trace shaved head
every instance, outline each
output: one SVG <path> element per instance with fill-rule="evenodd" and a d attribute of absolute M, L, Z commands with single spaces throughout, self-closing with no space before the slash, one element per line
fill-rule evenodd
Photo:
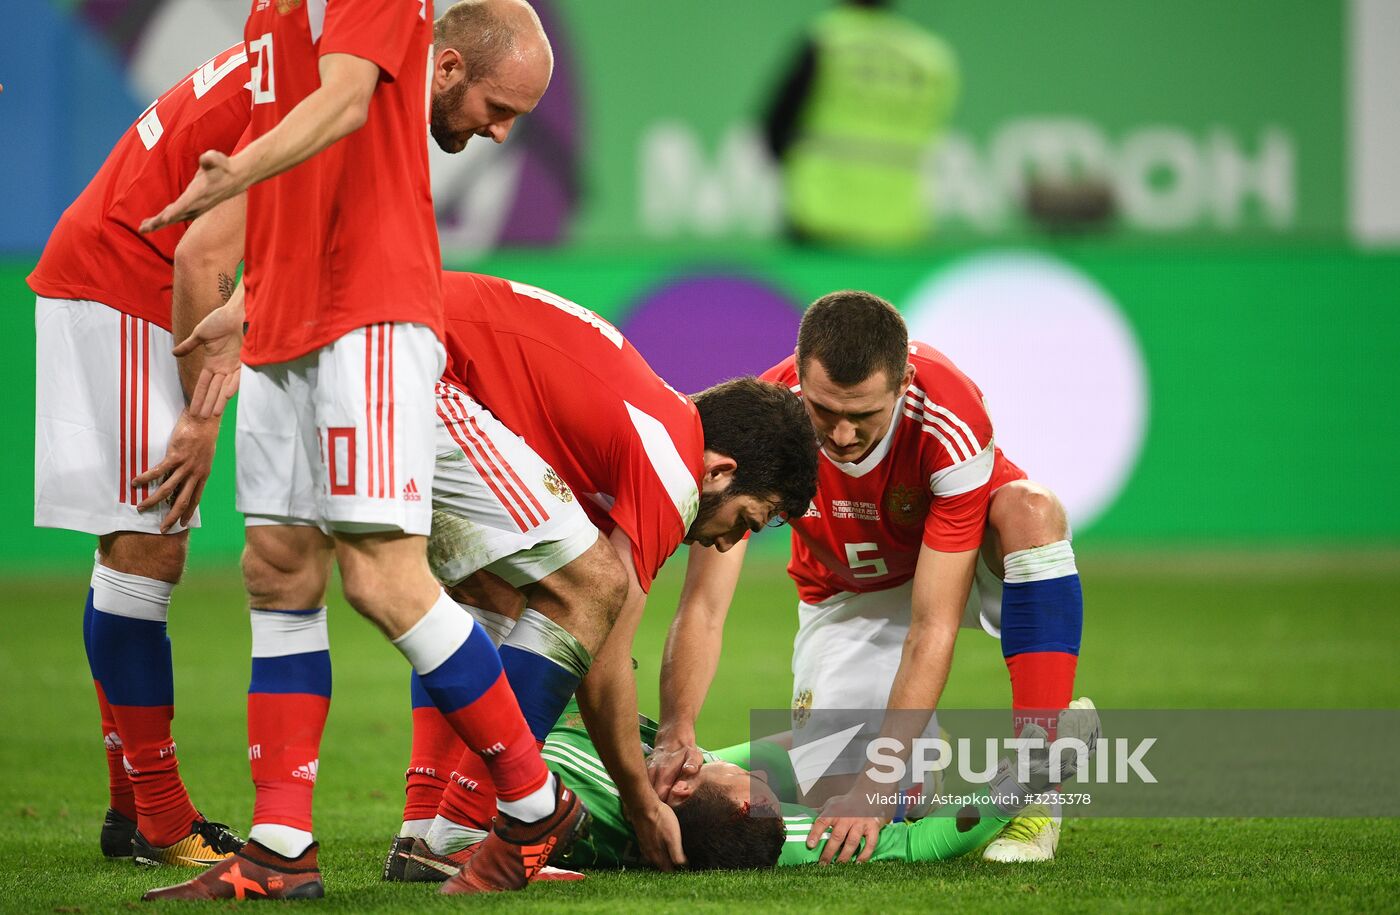
<path fill-rule="evenodd" d="M 449 47 L 460 53 L 466 65 L 466 80 L 469 85 L 496 74 L 505 61 L 543 67 L 546 74 L 552 72 L 553 57 L 549 42 L 536 12 L 526 0 L 460 0 L 445 11 L 436 21 L 434 31 L 435 52 Z"/>

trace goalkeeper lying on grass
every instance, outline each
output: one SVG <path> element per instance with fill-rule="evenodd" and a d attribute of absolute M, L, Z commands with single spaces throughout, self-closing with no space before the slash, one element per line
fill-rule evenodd
<path fill-rule="evenodd" d="M 817 863 L 826 840 L 809 849 L 805 841 L 818 812 L 802 805 L 782 803 L 764 771 L 778 772 L 777 779 L 792 777 L 785 752 L 775 744 L 746 744 L 704 754 L 704 763 L 695 777 L 677 781 L 668 800 L 677 816 L 690 869 L 757 869 Z M 577 841 L 566 856 L 550 862 L 564 868 L 646 867 L 614 785 L 589 738 L 576 703 L 570 702 L 540 751 L 550 769 L 581 797 L 593 817 L 589 835 Z M 889 823 L 881 828 L 872 861 L 942 861 L 965 854 L 989 842 L 1024 806 L 1019 797 L 1046 789 L 1045 760 L 1033 760 L 1029 785 L 1017 784 L 1004 761 L 992 784 L 953 816 L 937 815 L 910 822 Z M 435 855 L 420 841 L 402 854 L 407 858 L 404 879 L 411 881 L 442 881 L 462 865 L 466 854 Z M 1078 700 L 1073 724 L 1061 718 L 1060 736 L 1078 736 L 1091 746 L 1099 728 L 1097 714 L 1088 700 Z M 644 718 L 639 721 L 639 738 L 648 753 L 655 738 L 656 724 Z M 541 879 L 577 879 L 582 876 L 548 867 Z M 1074 772 L 1072 764 L 1060 770 L 1067 780 Z M 786 796 L 791 785 L 776 785 Z"/>

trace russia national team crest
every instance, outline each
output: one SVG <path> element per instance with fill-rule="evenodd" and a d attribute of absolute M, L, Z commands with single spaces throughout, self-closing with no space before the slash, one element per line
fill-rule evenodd
<path fill-rule="evenodd" d="M 793 727 L 801 729 L 810 719 L 813 702 L 813 691 L 809 688 L 800 691 L 793 700 L 792 713 Z"/>
<path fill-rule="evenodd" d="M 285 15 L 298 8 L 302 5 L 302 0 L 276 0 L 276 9 L 279 14 Z"/>
<path fill-rule="evenodd" d="M 574 496 L 570 488 L 554 470 L 551 468 L 546 470 L 543 479 L 543 484 L 549 492 L 563 503 L 573 502 Z"/>
<path fill-rule="evenodd" d="M 886 496 L 885 505 L 886 515 L 899 524 L 908 525 L 920 522 L 927 511 L 929 503 L 925 490 L 921 487 L 896 483 L 890 486 Z"/>

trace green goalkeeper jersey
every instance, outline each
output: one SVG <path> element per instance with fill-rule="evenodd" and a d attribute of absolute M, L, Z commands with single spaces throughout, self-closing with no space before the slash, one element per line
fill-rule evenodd
<path fill-rule="evenodd" d="M 576 704 L 571 702 L 547 737 L 541 753 L 550 769 L 578 794 L 594 817 L 589 836 L 578 841 L 561 865 L 571 868 L 646 866 L 634 833 L 623 812 L 619 793 L 590 740 Z M 1010 818 L 995 808 L 983 795 L 957 816 L 930 816 L 916 821 L 886 824 L 881 830 L 874 861 L 938 861 L 968 853 L 991 840 Z M 777 865 L 788 866 L 816 863 L 826 840 L 811 849 L 806 848 L 806 837 L 818 813 L 808 807 L 784 803 L 782 810 L 787 839 Z M 751 769 L 750 746 L 744 744 L 714 753 L 703 752 L 706 761 L 722 759 Z M 655 741 L 656 723 L 639 716 L 639 737 L 646 753 Z"/>

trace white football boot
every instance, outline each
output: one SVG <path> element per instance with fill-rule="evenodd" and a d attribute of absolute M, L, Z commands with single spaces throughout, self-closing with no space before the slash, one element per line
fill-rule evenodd
<path fill-rule="evenodd" d="M 982 854 L 983 860 L 1004 863 L 1022 863 L 1054 860 L 1060 834 L 1060 825 L 1044 805 L 1035 805 L 1028 808 L 1008 823 L 993 841 L 987 845 Z"/>
<path fill-rule="evenodd" d="M 1043 805 L 1031 805 L 1015 817 L 982 851 L 983 860 L 1002 863 L 1024 863 L 1049 861 L 1055 858 L 1061 831 L 1060 815 Z M 1092 747 L 1099 734 L 1099 725 L 1094 704 L 1087 698 L 1080 698 L 1069 703 L 1069 709 L 1081 710 L 1080 716 L 1070 716 L 1074 723 L 1061 719 L 1061 734 L 1083 730 L 1081 738 Z"/>

